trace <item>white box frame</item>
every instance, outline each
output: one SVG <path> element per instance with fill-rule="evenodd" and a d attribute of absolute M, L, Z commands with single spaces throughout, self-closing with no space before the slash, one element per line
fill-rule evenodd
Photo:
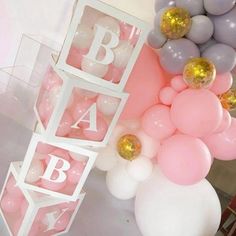
<path fill-rule="evenodd" d="M 53 69 L 59 76 L 62 79 L 63 83 L 57 103 L 50 118 L 46 129 L 41 121 L 40 116 L 37 110 L 36 102 L 34 109 L 37 119 L 41 127 L 42 134 L 46 137 L 48 141 L 53 142 L 64 143 L 69 145 L 82 146 L 105 147 L 108 143 L 111 135 L 115 127 L 126 104 L 129 94 L 127 93 L 123 93 L 109 90 L 109 89 L 101 87 L 95 84 L 86 81 L 82 79 L 78 79 L 77 76 L 72 75 L 62 71 L 56 67 L 53 58 L 51 64 Z M 120 103 L 114 116 L 108 128 L 106 135 L 102 141 L 95 141 L 87 140 L 72 138 L 68 138 L 56 136 L 56 133 L 62 118 L 65 110 L 69 102 L 73 89 L 77 87 L 90 91 L 114 97 L 120 99 Z"/>
<path fill-rule="evenodd" d="M 62 199 L 65 201 L 76 201 L 78 198 L 81 192 L 87 178 L 95 162 L 97 155 L 97 153 L 89 150 L 84 149 L 80 147 L 72 146 L 67 144 L 55 143 L 50 142 L 42 136 L 37 134 L 33 134 L 23 163 L 19 177 L 18 185 L 22 188 L 45 194 L 52 196 L 56 198 Z M 79 182 L 74 191 L 72 195 L 68 195 L 63 193 L 59 193 L 55 191 L 48 190 L 41 187 L 35 186 L 25 182 L 25 179 L 31 164 L 32 160 L 33 160 L 36 149 L 39 142 L 45 143 L 50 145 L 76 153 L 88 157 L 88 160 L 85 168 Z"/>
<path fill-rule="evenodd" d="M 22 225 L 17 235 L 18 236 L 25 236 L 26 232 L 28 234 L 34 221 L 36 215 L 39 209 L 43 207 L 48 207 L 59 204 L 67 202 L 66 200 L 60 199 L 55 198 L 47 195 L 43 198 L 41 202 L 35 202 L 34 199 L 33 195 L 29 191 L 25 189 L 20 187 L 25 197 L 29 204 L 29 205 L 24 218 L 22 222 Z M 0 199 L 2 199 L 2 197 L 6 188 L 6 185 L 10 175 L 14 175 L 12 176 L 17 180 L 21 171 L 22 165 L 23 162 L 12 162 L 10 165 L 4 184 L 0 195 Z M 82 192 L 79 196 L 77 200 L 79 200 L 78 204 L 75 209 L 72 215 L 69 223 L 67 227 L 64 231 L 53 235 L 55 236 L 64 235 L 62 234 L 68 233 L 75 218 L 83 201 L 86 194 L 85 192 Z M 0 214 L 2 217 L 4 223 L 10 235 L 10 236 L 14 236 L 5 218 L 4 214 L 0 207 Z M 30 224 L 27 222 L 31 222 Z"/>
<path fill-rule="evenodd" d="M 143 47 L 146 41 L 146 39 L 151 29 L 151 26 L 143 21 L 122 11 L 107 4 L 103 2 L 96 0 L 79 0 L 67 35 L 61 52 L 58 59 L 57 63 L 57 67 L 60 69 L 77 76 L 90 82 L 95 83 L 103 87 L 109 88 L 109 89 L 117 91 L 123 91 L 124 88 Z M 131 58 L 128 63 L 119 84 L 115 84 L 85 72 L 81 70 L 67 64 L 66 61 L 68 57 L 69 53 L 78 25 L 81 21 L 84 11 L 86 7 L 90 7 L 108 15 L 117 19 L 121 21 L 125 21 L 128 24 L 136 27 L 141 30 L 140 36 L 131 56 Z"/>

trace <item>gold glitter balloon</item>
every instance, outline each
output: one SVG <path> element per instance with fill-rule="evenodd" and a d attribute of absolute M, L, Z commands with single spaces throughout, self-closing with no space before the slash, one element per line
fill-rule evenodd
<path fill-rule="evenodd" d="M 236 89 L 234 88 L 235 89 L 231 89 L 227 92 L 219 96 L 221 103 L 224 108 L 228 110 L 232 110 L 236 109 Z"/>
<path fill-rule="evenodd" d="M 215 66 L 212 62 L 205 58 L 196 58 L 189 60 L 184 69 L 183 76 L 184 81 L 192 88 L 197 89 L 203 88 L 207 88 L 210 84 L 212 84 L 216 77 L 216 70 Z"/>
<path fill-rule="evenodd" d="M 191 17 L 188 11 L 182 8 L 174 7 L 167 9 L 162 16 L 161 19 L 160 25 L 162 33 L 168 38 L 171 39 L 177 39 L 181 38 L 186 35 L 189 31 L 191 26 Z"/>
<path fill-rule="evenodd" d="M 141 152 L 141 143 L 139 139 L 134 135 L 130 134 L 128 134 L 123 136 L 122 136 L 119 140 L 117 144 L 117 148 L 118 152 L 122 158 L 123 158 L 130 161 L 134 160 Z"/>

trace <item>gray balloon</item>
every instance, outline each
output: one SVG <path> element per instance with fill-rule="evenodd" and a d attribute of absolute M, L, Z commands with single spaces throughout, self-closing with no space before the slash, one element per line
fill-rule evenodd
<path fill-rule="evenodd" d="M 234 6 L 236 2 L 236 0 L 204 0 L 204 6 L 207 12 L 214 15 L 221 15 L 226 13 L 231 10 Z"/>
<path fill-rule="evenodd" d="M 202 44 L 208 41 L 212 36 L 214 31 L 214 27 L 212 22 L 207 16 L 203 15 L 200 15 L 192 17 L 192 23 L 190 31 L 187 33 L 186 37 L 191 40 L 195 43 L 198 44 Z"/>
<path fill-rule="evenodd" d="M 206 42 L 207 43 L 201 44 L 198 45 L 201 53 L 202 53 L 208 48 L 213 45 L 217 43 L 216 40 L 215 41 L 212 37 L 211 39 Z"/>
<path fill-rule="evenodd" d="M 163 68 L 168 72 L 174 74 L 182 74 L 185 66 L 188 60 L 192 58 L 200 57 L 200 52 L 197 46 L 191 41 L 187 39 L 183 38 L 175 40 L 170 40 L 161 48 L 159 53 L 160 57 L 160 62 Z"/>
<path fill-rule="evenodd" d="M 236 53 L 234 49 L 227 45 L 218 43 L 214 45 L 210 47 L 209 47 L 203 52 L 202 57 L 207 58 L 213 62 L 215 64 L 216 68 L 217 74 L 221 74 L 224 73 L 229 72 L 233 69 L 236 64 Z"/>
<path fill-rule="evenodd" d="M 173 0 L 156 0 L 155 3 L 155 11 L 158 12 L 163 8 L 167 7 L 171 7 L 175 6 L 175 1 Z"/>
<path fill-rule="evenodd" d="M 236 49 L 236 5 L 231 11 L 221 16 L 211 16 L 211 19 L 213 22 L 215 30 L 214 33 L 214 37 L 217 41 L 222 43 L 227 44 Z M 221 0 L 221 2 L 225 1 L 226 0 Z"/>
<path fill-rule="evenodd" d="M 160 28 L 161 20 L 162 17 L 165 11 L 169 9 L 171 7 L 165 7 L 161 9 L 156 15 L 154 20 L 154 24 L 155 28 Z"/>
<path fill-rule="evenodd" d="M 161 48 L 167 40 L 167 38 L 162 34 L 160 30 L 158 30 L 158 28 L 156 29 L 151 31 L 148 36 L 148 42 L 151 47 L 157 49 Z"/>
<path fill-rule="evenodd" d="M 188 10 L 191 16 L 199 15 L 204 13 L 205 12 L 204 7 L 203 0 L 176 0 L 176 6 L 179 7 L 184 8 Z"/>

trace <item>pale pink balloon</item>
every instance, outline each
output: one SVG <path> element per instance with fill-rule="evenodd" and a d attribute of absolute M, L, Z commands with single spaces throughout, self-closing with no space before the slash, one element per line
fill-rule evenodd
<path fill-rule="evenodd" d="M 160 93 L 159 98 L 162 104 L 163 103 L 165 105 L 171 105 L 173 101 L 177 94 L 176 90 L 175 90 L 171 87 L 166 87 L 162 89 L 161 89 Z"/>
<path fill-rule="evenodd" d="M 121 119 L 131 120 L 132 119 L 140 118 L 141 116 L 147 109 L 156 104 L 157 97 L 161 88 L 164 86 L 167 81 L 166 77 L 164 76 L 164 72 L 159 63 L 156 53 L 150 48 L 146 45 L 144 45 L 140 55 L 137 61 L 129 78 L 126 86 L 125 91 L 130 94 L 129 98 L 127 102 L 124 110 L 122 114 Z"/>
<path fill-rule="evenodd" d="M 50 145 L 43 143 L 39 142 L 36 149 L 36 152 L 42 154 L 49 154 L 53 152 L 56 148 L 55 146 Z"/>
<path fill-rule="evenodd" d="M 24 196 L 21 189 L 17 186 L 16 187 L 16 182 L 13 176 L 11 176 L 8 181 L 6 187 L 8 194 L 9 194 L 16 197 L 20 198 L 24 198 Z"/>
<path fill-rule="evenodd" d="M 77 47 L 73 46 L 72 46 L 69 52 L 69 54 L 67 60 L 67 64 L 68 64 L 76 68 L 80 69 L 81 67 L 82 60 L 85 54 L 86 55 L 88 53 L 88 49 L 78 49 Z"/>
<path fill-rule="evenodd" d="M 63 137 L 69 134 L 71 130 L 71 126 L 72 126 L 74 121 L 70 113 L 71 112 L 65 111 L 65 113 L 64 113 L 61 121 L 57 130 L 56 135 L 62 137 Z"/>
<path fill-rule="evenodd" d="M 217 133 L 203 139 L 203 140 L 206 144 L 208 147 L 212 155 L 217 159 L 226 161 L 231 160 L 235 160 L 236 158 L 236 119 L 232 117 L 232 121 L 230 126 L 228 129 L 221 133 Z"/>
<path fill-rule="evenodd" d="M 52 68 L 50 68 L 45 75 L 45 77 L 42 82 L 42 85 L 44 89 L 49 91 L 50 90 L 54 87 L 61 86 L 62 84 L 62 79 L 55 73 L 57 72 L 54 72 Z"/>
<path fill-rule="evenodd" d="M 182 133 L 197 137 L 203 137 L 212 133 L 218 128 L 222 120 L 223 115 L 223 111 L 222 106 L 217 96 L 210 91 L 206 89 L 197 89 L 199 90 L 191 89 L 187 89 L 176 96 L 171 107 L 171 119 L 173 123 Z"/>
<path fill-rule="evenodd" d="M 223 94 L 224 93 L 228 91 L 232 86 L 233 82 L 233 78 L 231 73 L 229 72 L 224 74 L 219 74 L 217 75 L 215 80 L 213 84 L 210 88 L 211 91 L 217 95 Z"/>
<path fill-rule="evenodd" d="M 111 64 L 109 67 L 109 69 L 107 73 L 104 78 L 104 80 L 111 81 L 109 82 L 115 83 L 119 83 L 122 77 L 124 72 L 123 69 L 115 67 L 115 66 Z"/>
<path fill-rule="evenodd" d="M 156 139 L 161 140 L 169 137 L 174 133 L 176 129 L 172 122 L 170 118 L 170 108 L 166 106 L 162 105 L 155 105 L 149 109 L 145 112 L 142 118 L 142 127 L 144 131 L 145 132 L 150 136 Z"/>
<path fill-rule="evenodd" d="M 53 191 L 59 191 L 63 189 L 66 185 L 66 181 L 65 181 L 61 183 L 55 183 L 51 181 L 45 179 L 41 179 L 41 186 L 46 189 Z M 58 173 L 54 172 L 56 173 L 53 173 L 52 178 L 52 180 L 54 180 L 58 178 Z"/>
<path fill-rule="evenodd" d="M 15 197 L 14 195 L 6 194 L 6 195 L 2 197 L 1 202 L 1 206 L 2 210 L 6 213 L 14 213 L 20 210 L 21 204 L 23 200 L 22 199 L 22 198 Z"/>
<path fill-rule="evenodd" d="M 60 208 L 63 209 L 68 209 L 70 211 L 74 211 L 76 208 L 78 204 L 77 200 L 76 202 L 66 202 L 59 205 Z"/>
<path fill-rule="evenodd" d="M 97 120 L 97 131 L 92 131 L 85 129 L 87 128 L 83 129 L 83 133 L 85 137 L 86 138 L 92 141 L 102 141 L 104 138 L 106 134 L 108 129 L 108 125 L 106 121 L 101 117 L 98 117 Z"/>
<path fill-rule="evenodd" d="M 55 224 L 54 228 L 57 232 L 64 231 L 67 227 L 70 221 L 71 215 L 67 212 L 65 212 L 57 221 Z"/>
<path fill-rule="evenodd" d="M 217 129 L 217 130 L 214 131 L 214 133 L 220 133 L 226 130 L 230 127 L 232 120 L 230 113 L 225 109 L 223 109 L 223 118 L 220 125 Z"/>
<path fill-rule="evenodd" d="M 176 75 L 173 79 L 172 77 L 170 84 L 171 82 L 171 87 L 178 92 L 181 92 L 189 87 L 187 85 L 185 82 L 184 83 L 183 76 L 181 75 L 177 76 Z"/>
<path fill-rule="evenodd" d="M 175 135 L 165 141 L 164 141 L 159 152 L 158 159 L 158 163 L 161 169 L 168 179 L 177 184 L 182 185 L 191 185 L 197 183 L 206 177 L 209 172 L 211 166 L 212 160 L 211 155 L 207 147 L 200 139 L 185 135 Z"/>
<path fill-rule="evenodd" d="M 71 165 L 71 168 L 69 169 L 67 173 L 68 177 L 68 182 L 72 184 L 78 184 L 81 177 L 85 168 L 86 164 L 86 163 L 78 161 L 73 161 Z"/>

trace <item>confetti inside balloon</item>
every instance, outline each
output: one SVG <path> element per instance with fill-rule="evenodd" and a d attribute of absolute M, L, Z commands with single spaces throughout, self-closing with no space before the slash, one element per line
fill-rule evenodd
<path fill-rule="evenodd" d="M 210 84 L 212 84 L 216 77 L 216 69 L 213 63 L 207 59 L 203 58 L 194 58 L 190 60 L 189 60 L 184 69 L 183 77 L 185 82 L 187 83 L 189 87 L 197 89 L 203 88 L 207 88 Z"/>
<path fill-rule="evenodd" d="M 117 148 L 118 152 L 122 158 L 123 158 L 130 161 L 134 160 L 141 152 L 141 143 L 139 139 L 134 135 L 129 134 L 122 136 L 119 140 L 117 144 Z"/>
<path fill-rule="evenodd" d="M 162 16 L 161 21 L 161 30 L 162 32 L 167 38 L 172 39 L 177 39 L 181 38 L 186 35 L 189 31 L 191 26 L 191 19 L 190 15 L 188 11 L 182 8 L 173 7 L 168 9 L 167 9 Z"/>
<path fill-rule="evenodd" d="M 227 92 L 219 96 L 222 106 L 227 110 L 232 110 L 236 109 L 236 89 L 234 88 L 235 89 L 231 89 Z"/>

